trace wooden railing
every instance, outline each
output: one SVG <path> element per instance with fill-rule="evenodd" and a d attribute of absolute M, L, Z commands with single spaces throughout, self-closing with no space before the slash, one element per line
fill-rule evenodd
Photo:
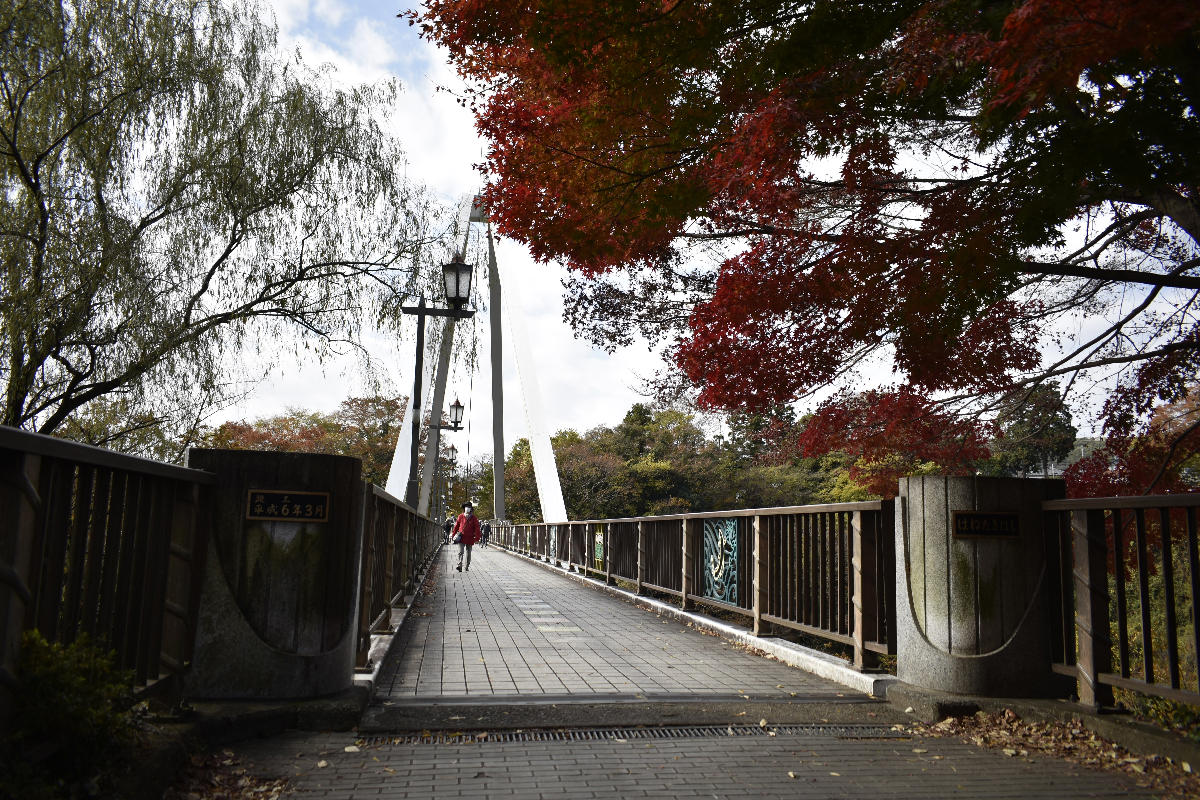
<path fill-rule="evenodd" d="M 372 634 L 388 633 L 392 607 L 403 602 L 404 595 L 414 593 L 421 573 L 442 542 L 442 530 L 440 524 L 427 517 L 419 515 L 415 510 L 377 486 L 364 483 L 362 564 L 356 651 L 356 665 L 361 668 L 367 667 Z"/>
<path fill-rule="evenodd" d="M 1077 677 L 1079 702 L 1091 706 L 1112 705 L 1114 687 L 1195 705 L 1200 704 L 1197 664 L 1200 659 L 1200 633 L 1195 624 L 1200 612 L 1200 556 L 1198 552 L 1197 523 L 1200 495 L 1182 495 L 1051 501 L 1043 504 L 1056 549 L 1058 579 L 1053 596 L 1055 613 L 1051 613 L 1057 671 Z"/>
<path fill-rule="evenodd" d="M 610 583 L 624 579 L 638 593 L 653 591 L 676 597 L 684 609 L 700 605 L 745 617 L 757 635 L 774 625 L 852 647 L 854 663 L 860 668 L 875 667 L 879 655 L 895 654 L 895 560 L 893 500 L 851 503 L 533 525 L 494 526 L 493 539 L 504 548 L 532 557 L 557 562 Z"/>
<path fill-rule="evenodd" d="M 192 657 L 200 590 L 209 533 L 207 490 L 213 483 L 213 475 L 0 426 L 0 633 L 0 682 L 9 692 L 15 689 L 21 632 L 35 628 L 49 641 L 68 644 L 85 634 L 99 645 L 115 650 L 117 667 L 132 670 L 141 690 L 172 688 Z M 0 728 L 7 717 L 7 704 L 0 702 Z"/>

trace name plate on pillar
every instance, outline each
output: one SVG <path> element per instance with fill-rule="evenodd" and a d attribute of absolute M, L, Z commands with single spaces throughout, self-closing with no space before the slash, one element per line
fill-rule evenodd
<path fill-rule="evenodd" d="M 329 522 L 330 492 L 318 492 L 252 489 L 248 492 L 246 520 L 308 522 Z"/>
<path fill-rule="evenodd" d="M 952 530 L 954 538 L 1009 538 L 1018 536 L 1020 532 L 1019 513 L 1011 512 L 953 511 L 951 515 L 952 519 Z"/>

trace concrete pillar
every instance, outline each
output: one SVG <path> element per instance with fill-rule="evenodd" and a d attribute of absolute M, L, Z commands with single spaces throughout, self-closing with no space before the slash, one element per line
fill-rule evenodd
<path fill-rule="evenodd" d="M 193 667 L 186 680 L 187 695 L 200 698 L 303 698 L 335 694 L 349 688 L 353 681 L 358 575 L 361 556 L 363 494 L 359 459 L 330 455 L 194 449 L 189 452 L 189 466 L 214 472 L 218 479 L 212 493 L 212 533 L 202 593 Z"/>
<path fill-rule="evenodd" d="M 998 697 L 1031 697 L 1053 695 L 1056 679 L 1052 672 L 1047 622 L 1047 572 L 1041 502 L 1065 496 L 1065 484 L 1060 480 L 972 477 L 919 476 L 901 479 L 896 507 L 897 635 L 897 670 L 900 680 L 924 688 L 962 694 Z"/>

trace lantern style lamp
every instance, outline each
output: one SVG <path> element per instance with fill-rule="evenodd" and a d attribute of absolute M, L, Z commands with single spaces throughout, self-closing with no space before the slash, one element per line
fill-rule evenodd
<path fill-rule="evenodd" d="M 459 256 L 453 261 L 442 266 L 446 301 L 455 310 L 462 309 L 470 299 L 470 289 L 472 274 L 472 267 L 464 262 Z"/>
<path fill-rule="evenodd" d="M 460 429 L 464 411 L 464 407 L 457 398 L 450 406 L 450 419 L 451 427 L 456 430 Z"/>

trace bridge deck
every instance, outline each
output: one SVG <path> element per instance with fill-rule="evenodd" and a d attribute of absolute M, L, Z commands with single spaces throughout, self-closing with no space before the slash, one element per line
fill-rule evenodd
<path fill-rule="evenodd" d="M 236 747 L 253 776 L 289 779 L 290 796 L 301 798 L 651 798 L 940 797 L 1041 799 L 1150 797 L 1127 779 L 1043 758 L 1012 758 L 953 739 L 919 739 L 892 729 L 891 723 L 904 717 L 886 704 L 760 656 L 567 579 L 491 547 L 476 551 L 471 571 L 456 573 L 450 553 L 443 552 L 404 628 L 395 656 L 382 672 L 379 699 L 355 733 L 293 733 Z"/>
<path fill-rule="evenodd" d="M 645 700 L 650 698 L 756 700 L 804 698 L 834 700 L 856 692 L 775 661 L 763 659 L 719 638 L 659 617 L 620 599 L 575 584 L 524 559 L 493 548 L 477 549 L 470 572 L 455 572 L 452 554 L 444 550 L 435 567 L 433 595 L 422 596 L 400 635 L 397 663 L 386 672 L 380 687 L 389 700 L 428 699 L 482 701 L 518 698 L 532 702 Z"/>

